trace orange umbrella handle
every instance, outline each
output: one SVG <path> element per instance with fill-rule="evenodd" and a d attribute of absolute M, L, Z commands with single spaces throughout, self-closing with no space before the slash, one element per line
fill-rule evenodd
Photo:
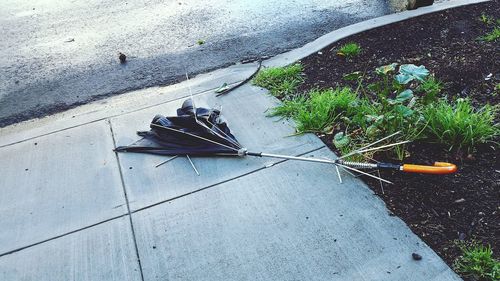
<path fill-rule="evenodd" d="M 435 161 L 434 166 L 419 165 L 407 164 L 403 164 L 402 169 L 402 171 L 412 173 L 438 174 L 449 174 L 453 173 L 457 171 L 457 166 L 453 164 L 445 162 L 436 162 Z"/>

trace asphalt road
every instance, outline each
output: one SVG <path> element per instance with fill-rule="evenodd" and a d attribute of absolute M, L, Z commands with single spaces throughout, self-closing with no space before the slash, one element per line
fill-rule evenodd
<path fill-rule="evenodd" d="M 254 0 L 250 1 L 220 0 L 133 1 L 89 0 L 58 1 L 52 0 L 27 1 L 23 0 L 3 0 L 0 9 L 0 101 L 0 127 L 35 117 L 39 117 L 107 96 L 151 86 L 172 84 L 182 79 L 187 71 L 192 75 L 236 63 L 242 60 L 274 55 L 302 45 L 322 35 L 340 27 L 393 12 L 394 0 L 316 0 Z M 127 64 L 120 64 L 118 59 L 119 51 L 127 55 Z M 201 39 L 205 44 L 196 44 Z"/>

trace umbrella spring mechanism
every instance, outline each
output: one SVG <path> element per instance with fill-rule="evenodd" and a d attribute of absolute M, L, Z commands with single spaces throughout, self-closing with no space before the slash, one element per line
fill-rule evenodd
<path fill-rule="evenodd" d="M 377 165 L 378 164 L 357 162 L 345 161 L 341 159 L 336 161 L 339 164 L 347 166 L 352 168 L 361 169 L 366 169 L 377 168 Z"/>

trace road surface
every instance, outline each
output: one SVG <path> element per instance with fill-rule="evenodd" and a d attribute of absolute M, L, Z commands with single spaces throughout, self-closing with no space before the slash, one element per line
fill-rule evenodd
<path fill-rule="evenodd" d="M 21 0 L 4 0 L 0 9 L 0 29 L 2 36 L 0 44 L 0 127 L 35 117 L 39 117 L 108 96 L 146 87 L 171 84 L 183 79 L 186 72 L 192 75 L 236 63 L 245 59 L 274 55 L 303 45 L 337 28 L 367 19 L 394 12 L 392 0 L 340 0 L 336 1 L 286 0 L 254 0 L 250 1 L 218 0 L 135 1 L 87 0 L 62 1 L 48 0 L 29 1 Z M 118 58 L 119 51 L 127 55 L 127 62 L 121 65 Z"/>

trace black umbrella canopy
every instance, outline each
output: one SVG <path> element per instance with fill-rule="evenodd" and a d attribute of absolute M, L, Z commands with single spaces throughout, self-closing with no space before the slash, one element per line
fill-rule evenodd
<path fill-rule="evenodd" d="M 139 131 L 137 134 L 143 138 L 130 145 L 118 147 L 114 150 L 120 152 L 130 152 L 147 153 L 163 155 L 184 155 L 199 156 L 222 155 L 237 155 L 241 148 L 241 146 L 232 134 L 219 110 L 202 108 L 196 108 L 191 99 L 187 99 L 177 111 L 177 116 L 166 117 L 161 115 L 156 115 L 153 119 L 150 125 L 151 131 Z"/>

